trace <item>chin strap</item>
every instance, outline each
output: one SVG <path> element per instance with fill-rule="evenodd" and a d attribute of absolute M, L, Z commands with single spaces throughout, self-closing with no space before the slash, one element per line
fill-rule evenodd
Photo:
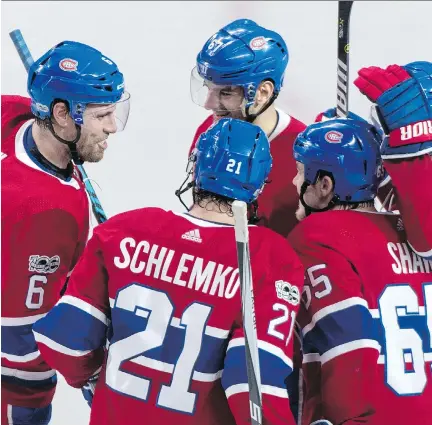
<path fill-rule="evenodd" d="M 77 144 L 81 136 L 81 126 L 75 123 L 75 127 L 77 132 L 75 139 L 71 141 L 66 141 L 68 140 L 63 139 L 55 133 L 51 119 L 49 119 L 48 122 L 48 127 L 51 133 L 56 139 L 62 143 L 67 145 L 68 146 L 71 153 L 72 158 L 75 164 L 80 165 L 84 162 L 77 151 Z"/>
<path fill-rule="evenodd" d="M 305 181 L 302 185 L 301 187 L 300 196 L 300 201 L 304 208 L 305 208 L 305 212 L 306 216 L 308 216 L 312 213 L 317 212 L 324 212 L 329 210 L 333 208 L 338 204 L 340 200 L 338 196 L 336 195 L 335 194 L 327 206 L 323 208 L 319 209 L 311 207 L 307 205 L 304 199 L 304 195 L 310 183 L 309 183 Z"/>
<path fill-rule="evenodd" d="M 175 192 L 175 194 L 178 198 L 181 203 L 185 208 L 188 212 L 190 210 L 189 209 L 183 201 L 181 197 L 181 195 L 189 190 L 195 186 L 195 181 L 190 181 L 190 182 L 186 184 L 186 183 L 193 174 L 194 168 L 193 166 L 196 161 L 196 153 L 192 152 L 188 160 L 188 162 L 186 168 L 186 172 L 187 174 L 185 179 L 182 183 L 180 187 Z"/>
<path fill-rule="evenodd" d="M 247 122 L 252 123 L 255 119 L 269 108 L 274 102 L 278 96 L 278 95 L 279 94 L 274 92 L 271 98 L 270 99 L 264 107 L 258 112 L 254 114 L 249 114 L 249 110 L 252 105 L 252 102 L 248 103 L 245 108 L 245 117 Z"/>

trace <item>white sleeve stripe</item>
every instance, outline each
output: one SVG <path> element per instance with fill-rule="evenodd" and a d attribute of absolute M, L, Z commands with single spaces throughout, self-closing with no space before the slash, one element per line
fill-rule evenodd
<path fill-rule="evenodd" d="M 22 317 L 12 318 L 6 317 L 2 317 L 1 320 L 1 325 L 4 326 L 19 326 L 33 324 L 40 319 L 46 316 L 47 312 L 43 314 L 35 315 L 34 316 Z"/>
<path fill-rule="evenodd" d="M 381 347 L 378 341 L 370 339 L 362 339 L 342 344 L 331 349 L 324 353 L 321 357 L 321 364 L 324 364 L 338 356 L 360 349 L 367 348 L 371 348 L 376 350 L 379 352 L 381 351 Z"/>
<path fill-rule="evenodd" d="M 408 239 L 408 243 L 412 250 L 418 255 L 422 257 L 427 257 L 427 260 L 430 257 L 432 257 L 432 249 L 429 250 L 424 252 L 416 250 L 413 246 Z"/>
<path fill-rule="evenodd" d="M 263 350 L 279 358 L 287 365 L 292 369 L 293 365 L 292 359 L 291 359 L 284 353 L 282 349 L 272 344 L 262 340 L 258 340 L 258 348 Z M 227 352 L 232 348 L 243 346 L 245 345 L 245 341 L 244 336 L 240 338 L 235 338 L 230 341 L 227 348 Z"/>
<path fill-rule="evenodd" d="M 62 303 L 67 304 L 74 306 L 87 313 L 94 317 L 100 321 L 105 325 L 108 326 L 108 320 L 105 314 L 98 309 L 87 302 L 74 296 L 66 295 L 59 300 L 58 304 Z"/>
<path fill-rule="evenodd" d="M 51 369 L 43 372 L 33 372 L 16 369 L 9 368 L 2 366 L 1 369 L 1 374 L 6 376 L 10 376 L 25 380 L 38 381 L 47 379 L 55 375 L 56 371 Z"/>
<path fill-rule="evenodd" d="M 32 361 L 36 359 L 40 356 L 40 352 L 38 351 L 34 351 L 36 352 L 32 352 L 25 355 L 15 355 L 2 352 L 1 357 L 6 359 L 9 361 L 17 363 L 26 363 Z"/>
<path fill-rule="evenodd" d="M 36 341 L 44 344 L 51 349 L 60 353 L 75 357 L 81 357 L 86 355 L 93 350 L 76 350 L 68 348 L 37 332 L 33 331 Z"/>
<path fill-rule="evenodd" d="M 261 390 L 262 394 L 266 394 L 288 399 L 288 392 L 286 388 L 281 388 L 268 385 L 261 385 Z M 229 387 L 225 391 L 227 399 L 231 396 L 242 393 L 249 393 L 249 385 L 243 383 L 241 384 L 236 384 Z"/>
<path fill-rule="evenodd" d="M 305 364 L 307 363 L 320 362 L 320 357 L 319 353 L 310 353 L 308 354 L 304 354 L 303 357 L 302 363 Z"/>
<path fill-rule="evenodd" d="M 365 307 L 368 309 L 368 305 L 367 301 L 362 298 L 358 297 L 353 297 L 328 306 L 323 308 L 315 313 L 312 318 L 311 322 L 303 328 L 302 333 L 303 337 L 314 328 L 317 322 L 322 319 L 328 315 L 348 308 L 353 306 L 358 305 Z"/>

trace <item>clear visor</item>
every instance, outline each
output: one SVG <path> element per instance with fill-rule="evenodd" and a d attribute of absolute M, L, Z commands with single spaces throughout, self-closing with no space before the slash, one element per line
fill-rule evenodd
<path fill-rule="evenodd" d="M 221 85 L 217 85 L 201 77 L 198 72 L 197 67 L 194 67 L 191 73 L 190 84 L 191 99 L 194 103 L 208 110 L 211 110 L 217 112 L 229 112 L 241 110 L 245 101 L 243 88 L 241 86 Z"/>
<path fill-rule="evenodd" d="M 126 126 L 129 114 L 130 106 L 130 94 L 125 91 L 116 103 L 104 104 L 88 104 L 84 110 L 83 119 L 84 125 L 90 121 L 96 120 L 106 127 L 111 129 L 111 133 L 123 131 Z"/>
<path fill-rule="evenodd" d="M 376 105 L 372 105 L 370 109 L 369 118 L 368 120 L 370 124 L 372 124 L 377 130 L 383 139 L 385 137 L 385 133 L 380 120 L 376 107 Z"/>

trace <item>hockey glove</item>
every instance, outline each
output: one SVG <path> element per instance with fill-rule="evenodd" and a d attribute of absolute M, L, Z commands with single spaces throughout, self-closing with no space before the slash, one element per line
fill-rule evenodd
<path fill-rule="evenodd" d="M 91 377 L 89 379 L 87 383 L 81 389 L 82 393 L 90 408 L 91 408 L 96 386 L 99 376 L 99 371 Z"/>
<path fill-rule="evenodd" d="M 354 83 L 364 95 L 375 104 L 379 121 L 385 134 L 390 137 L 384 137 L 381 149 L 383 159 L 393 159 L 423 155 L 432 151 L 432 62 L 414 62 L 405 66 L 391 65 L 384 69 L 374 66 L 362 69 L 358 72 L 359 76 Z"/>

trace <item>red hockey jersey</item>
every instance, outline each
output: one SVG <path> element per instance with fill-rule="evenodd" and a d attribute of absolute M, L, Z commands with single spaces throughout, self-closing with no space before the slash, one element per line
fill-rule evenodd
<path fill-rule="evenodd" d="M 72 386 L 79 387 L 103 364 L 92 407 L 90 423 L 96 425 L 129 425 L 132 418 L 144 418 L 147 424 L 245 425 L 250 423 L 248 390 L 235 236 L 233 226 L 214 223 L 156 208 L 147 208 L 120 214 L 97 227 L 71 277 L 66 294 L 49 314 L 35 325 L 34 331 L 39 348 L 47 362 L 61 373 Z M 250 230 L 250 248 L 254 289 L 263 399 L 263 415 L 267 424 L 294 425 L 284 380 L 292 371 L 292 334 L 296 313 L 299 306 L 304 273 L 298 258 L 285 239 L 267 229 L 253 226 Z M 107 360 L 103 363 L 106 335 L 110 339 Z"/>
<path fill-rule="evenodd" d="M 421 156 L 396 160 L 384 160 L 385 167 L 390 175 L 393 186 L 397 195 L 397 203 L 403 219 L 406 230 L 409 243 L 414 251 L 424 258 L 432 259 L 432 157 L 429 153 Z"/>
<path fill-rule="evenodd" d="M 295 212 L 298 207 L 298 195 L 295 187 L 293 186 L 292 181 L 297 172 L 296 165 L 293 155 L 293 144 L 298 134 L 303 131 L 306 127 L 303 123 L 296 119 L 277 109 L 278 117 L 278 124 L 269 138 L 271 152 L 273 159 L 272 169 L 268 177 L 269 183 L 265 185 L 264 189 L 258 199 L 258 216 L 262 218 L 258 224 L 267 227 L 286 237 L 297 223 Z M 213 123 L 213 116 L 209 116 L 198 128 L 194 137 L 190 152 L 192 151 L 200 135 L 207 130 Z"/>
<path fill-rule="evenodd" d="M 2 221 L 1 286 L 2 320 L 2 397 L 5 402 L 16 406 L 39 407 L 48 405 L 52 400 L 56 379 L 55 372 L 42 360 L 32 333 L 32 325 L 53 307 L 59 298 L 59 294 L 68 274 L 76 262 L 84 247 L 88 235 L 89 209 L 88 200 L 83 185 L 77 175 L 65 181 L 47 172 L 33 157 L 24 141 L 26 137 L 31 138 L 31 124 L 30 100 L 17 96 L 2 96 L 2 165 L 1 169 Z"/>
<path fill-rule="evenodd" d="M 304 405 L 302 425 L 308 425 L 314 420 L 325 418 L 336 424 L 402 425 L 413 424 L 429 424 L 431 419 L 432 381 L 431 371 L 432 351 L 431 341 L 432 323 L 432 262 L 420 257 L 409 248 L 401 219 L 397 215 L 348 211 L 330 211 L 311 215 L 299 224 L 288 237 L 303 262 L 305 269 L 305 285 L 298 320 L 301 329 L 305 386 L 303 394 Z"/>

